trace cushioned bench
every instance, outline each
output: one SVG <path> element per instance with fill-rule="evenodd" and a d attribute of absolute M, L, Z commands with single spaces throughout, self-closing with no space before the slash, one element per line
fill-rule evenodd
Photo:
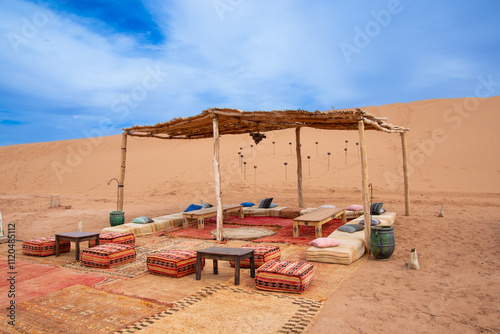
<path fill-rule="evenodd" d="M 127 232 L 122 233 L 116 232 L 112 232 L 114 233 L 101 233 L 99 236 L 99 244 L 104 244 L 111 243 L 128 245 L 132 247 L 135 247 L 135 237 L 133 233 Z M 89 247 L 94 247 L 96 242 L 94 241 L 96 240 L 89 240 Z"/>
<path fill-rule="evenodd" d="M 134 261 L 136 257 L 136 252 L 134 248 L 130 246 L 121 244 L 108 243 L 83 250 L 81 258 L 81 263 L 86 266 L 104 269 L 110 269 Z"/>
<path fill-rule="evenodd" d="M 22 250 L 22 254 L 27 255 L 44 257 L 46 256 L 55 255 L 55 237 L 45 237 L 31 240 L 23 241 Z M 59 241 L 59 253 L 65 253 L 70 252 L 71 245 L 71 241 Z"/>
<path fill-rule="evenodd" d="M 306 250 L 306 260 L 309 261 L 322 262 L 348 265 L 362 257 L 365 253 L 365 230 L 352 233 L 336 230 L 327 237 L 332 238 L 340 242 L 340 246 L 332 247 L 320 248 L 313 246 Z M 396 219 L 396 213 L 387 212 L 381 215 L 373 215 L 372 218 L 380 221 L 381 225 L 393 225 Z M 358 224 L 364 219 L 364 215 L 350 221 L 349 224 Z"/>
<path fill-rule="evenodd" d="M 279 260 L 281 256 L 280 248 L 278 246 L 268 245 L 257 245 L 248 244 L 240 247 L 245 248 L 255 249 L 254 255 L 255 263 L 255 268 L 258 268 L 264 264 L 269 261 L 275 260 Z M 250 268 L 250 262 L 249 258 L 244 260 L 240 261 L 240 268 Z M 236 263 L 233 261 L 229 261 L 231 266 L 234 267 Z"/>
<path fill-rule="evenodd" d="M 310 284 L 314 276 L 314 265 L 306 262 L 282 261 L 274 260 L 276 261 L 270 261 L 261 266 L 257 271 L 255 279 L 256 287 L 262 290 L 297 293 L 302 293 Z"/>
<path fill-rule="evenodd" d="M 134 234 L 135 237 L 140 236 L 162 231 L 169 229 L 173 227 L 177 227 L 182 225 L 183 217 L 183 213 L 176 213 L 167 215 L 153 218 L 154 222 L 144 224 L 134 223 L 128 223 L 120 225 L 104 228 L 100 233 L 111 233 L 115 232 L 121 233 L 125 233 L 125 232 Z"/>
<path fill-rule="evenodd" d="M 170 250 L 150 255 L 147 258 L 147 267 L 150 272 L 156 274 L 179 278 L 191 274 L 196 273 L 196 269 L 197 255 L 196 251 Z M 206 259 L 202 258 L 202 269 L 204 268 Z"/>

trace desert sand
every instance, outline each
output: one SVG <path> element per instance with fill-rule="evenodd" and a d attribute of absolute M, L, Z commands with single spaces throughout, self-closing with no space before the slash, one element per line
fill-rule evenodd
<path fill-rule="evenodd" d="M 411 128 L 408 134 L 411 193 L 411 216 L 404 216 L 401 142 L 400 135 L 367 131 L 368 175 L 373 187 L 373 202 L 384 202 L 384 208 L 398 214 L 395 226 L 396 249 L 389 261 L 378 261 L 371 257 L 333 293 L 326 300 L 322 311 L 309 329 L 309 333 L 500 333 L 500 218 L 500 150 L 498 128 L 500 121 L 500 96 L 482 99 L 440 99 L 362 108 L 378 116 L 387 117 L 390 123 Z M 0 147 L 0 210 L 5 225 L 16 222 L 16 239 L 23 240 L 76 230 L 78 221 L 83 221 L 84 231 L 99 232 L 109 225 L 109 211 L 116 210 L 117 183 L 110 179 L 120 177 L 120 135 L 113 136 Z M 212 156 L 213 139 L 185 141 L 129 138 L 125 184 L 125 211 L 127 221 L 142 215 L 152 217 L 183 211 L 190 203 L 215 202 Z M 267 138 L 256 146 L 249 135 L 225 136 L 221 137 L 221 159 L 223 203 L 258 202 L 263 198 L 273 197 L 276 204 L 297 207 L 296 162 L 293 129 L 266 133 Z M 345 206 L 362 203 L 358 131 L 325 131 L 303 128 L 302 145 L 305 208 L 326 204 Z M 417 249 L 420 270 L 405 269 L 412 248 Z M 62 207 L 49 209 L 51 194 L 59 194 Z M 444 217 L 437 217 L 440 205 L 444 206 Z M 5 243 L 0 249 L 5 254 Z"/>

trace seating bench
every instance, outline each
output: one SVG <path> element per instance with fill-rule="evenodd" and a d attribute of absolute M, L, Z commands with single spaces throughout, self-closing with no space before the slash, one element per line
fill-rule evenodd
<path fill-rule="evenodd" d="M 316 238 L 322 238 L 322 225 L 340 216 L 344 225 L 346 222 L 346 212 L 344 208 L 324 208 L 319 208 L 309 213 L 305 214 L 293 219 L 293 237 L 295 238 L 299 237 L 299 225 L 315 225 Z"/>
<path fill-rule="evenodd" d="M 215 217 L 217 214 L 217 207 L 213 207 L 207 208 L 185 212 L 183 214 L 183 227 L 188 227 L 191 221 L 198 221 L 198 229 L 204 229 L 204 219 L 206 218 Z M 243 209 L 242 205 L 224 205 L 223 208 L 223 214 L 226 215 L 232 212 L 238 213 L 240 219 L 244 219 Z"/>

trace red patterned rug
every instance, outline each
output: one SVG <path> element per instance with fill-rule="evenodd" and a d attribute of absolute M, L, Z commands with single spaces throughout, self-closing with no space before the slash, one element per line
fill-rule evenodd
<path fill-rule="evenodd" d="M 314 226 L 300 226 L 300 237 L 293 239 L 293 220 L 284 218 L 274 217 L 246 217 L 242 219 L 231 216 L 224 219 L 224 228 L 228 228 L 247 227 L 251 226 L 258 227 L 264 227 L 273 231 L 277 231 L 275 235 L 254 239 L 253 242 L 261 242 L 284 243 L 302 245 L 306 245 L 316 238 Z M 205 219 L 205 229 L 199 230 L 195 222 L 186 228 L 179 228 L 171 229 L 161 233 L 163 235 L 174 238 L 185 238 L 214 239 L 210 232 L 216 229 L 215 218 Z M 342 223 L 340 219 L 335 219 L 322 225 L 323 232 L 322 233 L 323 237 L 327 236 L 337 229 Z"/>

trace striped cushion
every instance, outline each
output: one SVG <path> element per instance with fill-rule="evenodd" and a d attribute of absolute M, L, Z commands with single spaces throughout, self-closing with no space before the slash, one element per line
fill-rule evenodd
<path fill-rule="evenodd" d="M 108 243 L 83 250 L 81 261 L 82 265 L 99 268 L 110 269 L 135 260 L 136 256 L 136 252 L 134 248 L 127 245 Z"/>
<path fill-rule="evenodd" d="M 22 247 L 22 252 L 24 255 L 39 256 L 46 256 L 55 255 L 55 237 L 46 237 L 32 240 L 24 241 Z M 71 245 L 70 241 L 59 241 L 59 252 L 62 253 L 70 252 Z"/>
<path fill-rule="evenodd" d="M 129 245 L 130 246 L 135 247 L 135 238 L 134 234 L 128 232 L 122 233 L 118 232 L 114 232 L 112 233 L 101 233 L 99 236 L 99 243 L 102 244 L 112 243 L 119 244 Z M 95 240 L 89 240 L 89 244 L 88 242 L 89 247 L 94 247 L 95 245 Z"/>
<path fill-rule="evenodd" d="M 257 270 L 255 281 L 258 289 L 284 292 L 301 293 L 308 287 L 312 280 L 314 275 L 314 265 L 306 262 L 282 261 L 271 261 L 266 263 Z"/>
<path fill-rule="evenodd" d="M 257 245 L 248 244 L 240 247 L 245 248 L 255 249 L 254 255 L 255 261 L 255 268 L 258 268 L 268 261 L 279 260 L 281 256 L 280 249 L 278 246 L 266 245 Z M 250 259 L 246 259 L 240 262 L 240 267 L 245 268 L 250 268 Z M 230 261 L 231 266 L 234 267 L 236 262 Z"/>
<path fill-rule="evenodd" d="M 179 278 L 196 272 L 197 255 L 196 251 L 170 250 L 151 255 L 147 257 L 147 265 L 148 269 L 151 273 Z M 205 259 L 202 259 L 201 265 L 203 270 L 205 264 Z"/>

